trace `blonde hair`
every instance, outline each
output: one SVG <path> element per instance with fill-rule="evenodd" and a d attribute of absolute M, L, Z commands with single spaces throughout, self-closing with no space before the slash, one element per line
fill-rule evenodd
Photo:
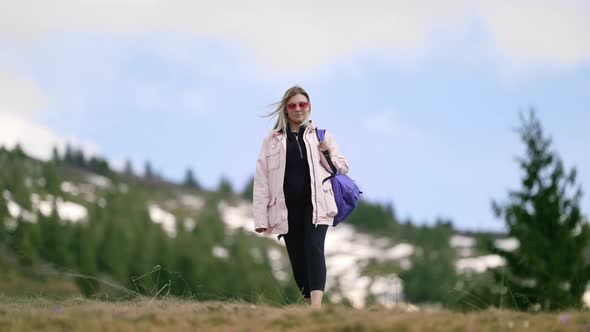
<path fill-rule="evenodd" d="M 286 134 L 286 131 L 288 127 L 288 117 L 286 111 L 286 105 L 289 99 L 295 95 L 300 94 L 306 97 L 308 102 L 310 103 L 310 99 L 308 94 L 301 86 L 295 85 L 288 89 L 284 94 L 282 100 L 269 106 L 276 107 L 274 111 L 262 117 L 277 117 L 276 122 L 272 130 L 273 133 L 282 132 Z M 304 120 L 302 124 L 304 126 L 307 124 L 311 110 L 311 104 L 309 110 L 307 117 Z"/>

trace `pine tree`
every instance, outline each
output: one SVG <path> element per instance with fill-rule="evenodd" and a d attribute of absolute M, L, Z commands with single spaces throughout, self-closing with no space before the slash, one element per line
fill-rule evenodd
<path fill-rule="evenodd" d="M 231 182 L 225 177 L 221 177 L 218 187 L 218 192 L 222 198 L 230 198 L 233 194 L 233 190 Z"/>
<path fill-rule="evenodd" d="M 76 225 L 74 229 L 75 236 L 73 240 L 73 244 L 76 256 L 75 263 L 80 274 L 85 277 L 77 277 L 75 281 L 83 295 L 90 296 L 98 292 L 100 288 L 100 284 L 92 277 L 96 277 L 98 273 L 98 269 L 96 259 L 96 246 L 91 227 L 88 225 Z"/>
<path fill-rule="evenodd" d="M 124 231 L 122 226 L 117 224 L 114 222 L 109 222 L 105 230 L 103 240 L 99 247 L 98 263 L 101 269 L 110 273 L 120 281 L 126 281 L 128 276 L 129 252 L 130 248 L 120 245 L 125 243 L 129 243 L 129 239 Z"/>
<path fill-rule="evenodd" d="M 154 173 L 150 162 L 148 161 L 146 161 L 144 168 L 144 178 L 149 179 L 153 179 L 154 177 Z"/>
<path fill-rule="evenodd" d="M 129 177 L 133 177 L 135 174 L 132 163 L 130 159 L 128 159 L 125 161 L 124 172 L 123 170 L 124 175 Z"/>
<path fill-rule="evenodd" d="M 183 184 L 186 187 L 195 189 L 199 189 L 201 188 L 199 183 L 198 182 L 195 178 L 194 174 L 191 168 L 188 168 L 186 172 L 185 177 Z"/>
<path fill-rule="evenodd" d="M 66 145 L 64 157 L 64 161 L 67 163 L 73 163 L 74 159 L 74 156 L 71 145 L 68 142 Z"/>
<path fill-rule="evenodd" d="M 57 172 L 57 168 L 54 163 L 48 163 L 43 166 L 42 171 L 42 175 L 45 181 L 45 188 L 47 192 L 54 195 L 58 195 L 62 192 L 60 187 L 61 183 Z"/>
<path fill-rule="evenodd" d="M 13 152 L 17 157 L 21 158 L 26 156 L 26 155 L 20 143 L 17 143 L 14 148 L 13 151 Z"/>
<path fill-rule="evenodd" d="M 14 251 L 18 255 L 19 261 L 23 266 L 32 266 L 36 264 L 38 260 L 37 252 L 40 245 L 40 233 L 36 224 L 26 222 L 19 218 L 17 218 L 17 226 L 13 235 L 12 247 Z"/>
<path fill-rule="evenodd" d="M 52 162 L 55 164 L 59 164 L 61 161 L 61 157 L 57 148 L 57 147 L 54 146 L 52 149 Z"/>
<path fill-rule="evenodd" d="M 251 177 L 247 183 L 242 193 L 242 197 L 248 200 L 253 200 L 253 193 L 254 181 L 254 177 Z"/>
<path fill-rule="evenodd" d="M 5 243 L 8 239 L 8 237 L 5 225 L 5 220 L 8 216 L 8 210 L 5 201 L 0 192 L 0 243 Z"/>
<path fill-rule="evenodd" d="M 87 165 L 86 158 L 82 150 L 80 149 L 75 149 L 73 152 L 73 164 L 80 167 L 86 167 Z"/>
<path fill-rule="evenodd" d="M 10 192 L 11 192 L 12 199 L 23 208 L 30 211 L 32 208 L 30 197 L 30 192 L 26 185 L 25 181 L 26 177 L 26 170 L 23 166 L 21 161 L 14 161 L 13 159 L 13 164 L 6 168 L 1 171 L 5 172 L 8 176 L 8 182 L 4 188 Z"/>
<path fill-rule="evenodd" d="M 47 218 L 40 213 L 38 215 L 39 226 L 42 234 L 42 243 L 40 247 L 40 254 L 46 259 L 54 264 L 57 269 L 65 269 L 71 264 L 70 253 L 68 250 L 69 240 L 67 236 L 66 227 L 60 224 L 59 217 L 57 210 L 57 206 L 54 201 L 52 212 Z"/>
<path fill-rule="evenodd" d="M 439 303 L 447 305 L 452 305 L 453 299 L 450 295 L 454 289 L 457 279 L 454 262 L 456 258 L 455 250 L 449 246 L 449 240 L 452 234 L 452 225 L 439 219 L 435 227 L 421 226 L 419 232 L 416 232 L 417 236 L 412 242 L 418 245 L 416 252 L 412 257 L 410 268 L 402 271 L 399 275 L 403 282 L 404 295 L 409 302 L 416 303 Z"/>
<path fill-rule="evenodd" d="M 583 256 L 584 249 L 588 247 L 590 239 L 590 227 L 583 220 L 579 205 L 582 194 L 580 187 L 576 185 L 576 169 L 566 172 L 558 154 L 551 150 L 551 139 L 546 137 L 533 110 L 527 118 L 521 116 L 522 126 L 518 131 L 521 139 L 526 147 L 525 157 L 517 159 L 523 172 L 522 189 L 509 192 L 509 202 L 503 205 L 493 202 L 492 206 L 497 216 L 505 220 L 509 235 L 517 239 L 520 244 L 519 248 L 512 252 L 494 249 L 499 254 L 506 259 L 506 274 L 497 273 L 496 278 L 505 282 L 510 295 L 506 305 L 516 304 L 520 309 L 536 306 L 546 310 L 580 307 L 583 293 L 590 278 L 590 264 Z"/>

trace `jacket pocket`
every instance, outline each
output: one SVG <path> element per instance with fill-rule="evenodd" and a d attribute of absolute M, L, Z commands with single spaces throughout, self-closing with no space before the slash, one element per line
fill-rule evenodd
<path fill-rule="evenodd" d="M 280 165 L 280 155 L 278 150 L 276 151 L 272 151 L 266 155 L 267 168 L 269 170 L 278 169 Z"/>
<path fill-rule="evenodd" d="M 278 212 L 277 211 L 277 206 L 276 204 L 277 198 L 275 197 L 270 200 L 270 201 L 267 208 L 268 222 L 269 226 L 272 227 L 276 226 L 277 222 L 277 216 Z"/>
<path fill-rule="evenodd" d="M 327 183 L 323 185 L 324 197 L 326 209 L 326 213 L 328 217 L 333 217 L 337 215 L 338 211 L 338 209 L 335 201 L 335 197 L 333 191 L 330 184 Z"/>

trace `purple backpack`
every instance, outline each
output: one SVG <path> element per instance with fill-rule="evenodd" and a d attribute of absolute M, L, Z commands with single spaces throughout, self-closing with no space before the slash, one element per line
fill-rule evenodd
<path fill-rule="evenodd" d="M 338 209 L 338 213 L 334 218 L 333 226 L 335 226 L 348 217 L 357 206 L 359 201 L 361 192 L 355 182 L 351 178 L 346 175 L 341 174 L 337 174 L 337 170 L 331 159 L 328 151 L 324 151 L 324 155 L 331 168 L 332 172 L 331 176 L 323 180 L 323 182 L 330 180 L 331 182 L 336 204 Z M 323 142 L 325 137 L 325 129 L 319 129 L 316 131 L 319 142 Z"/>

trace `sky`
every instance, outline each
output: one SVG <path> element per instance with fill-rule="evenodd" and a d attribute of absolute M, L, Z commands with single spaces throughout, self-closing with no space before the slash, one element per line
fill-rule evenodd
<path fill-rule="evenodd" d="M 490 201 L 506 202 L 509 189 L 518 189 L 521 174 L 514 159 L 525 151 L 514 129 L 520 125 L 519 114 L 533 108 L 567 168 L 576 167 L 580 186 L 590 191 L 590 157 L 588 151 L 590 114 L 590 4 L 587 0 L 449 1 L 271 1 L 93 0 L 15 1 L 0 0 L 0 144 L 11 147 L 19 141 L 27 152 L 39 158 L 48 158 L 53 146 L 63 147 L 67 142 L 108 159 L 114 167 L 122 168 L 128 158 L 140 174 L 147 159 L 166 179 L 181 181 L 188 167 L 193 169 L 199 181 L 207 188 L 215 189 L 221 177 L 226 177 L 241 191 L 254 172 L 258 149 L 274 122 L 263 116 L 291 85 L 302 85 L 310 95 L 313 121 L 333 134 L 367 200 L 393 205 L 397 218 L 430 224 L 439 218 L 450 219 L 461 230 L 504 230 L 504 222 L 494 217 Z M 580 206 L 587 217 L 590 212 L 590 195 L 586 194 Z"/>

